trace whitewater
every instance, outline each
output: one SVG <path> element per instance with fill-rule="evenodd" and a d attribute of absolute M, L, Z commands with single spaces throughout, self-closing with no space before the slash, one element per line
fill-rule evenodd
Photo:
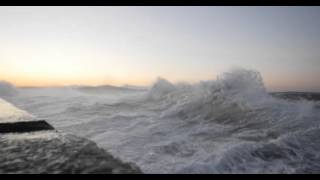
<path fill-rule="evenodd" d="M 94 87 L 76 86 L 44 88 L 17 88 L 5 83 L 0 83 L 0 97 L 5 100 L 0 100 L 0 110 L 9 106 L 8 101 L 22 110 L 17 110 L 16 114 L 31 116 L 46 120 L 60 132 L 72 134 L 90 139 L 119 159 L 137 164 L 144 173 L 320 173 L 320 103 L 315 101 L 293 101 L 275 98 L 268 93 L 259 72 L 251 70 L 236 69 L 219 75 L 215 80 L 201 82 L 193 84 L 183 83 L 174 84 L 160 77 L 151 87 L 144 88 L 132 87 L 118 87 L 106 86 Z M 5 111 L 1 111 L 0 119 L 6 119 Z M 18 115 L 10 118 L 20 119 Z"/>

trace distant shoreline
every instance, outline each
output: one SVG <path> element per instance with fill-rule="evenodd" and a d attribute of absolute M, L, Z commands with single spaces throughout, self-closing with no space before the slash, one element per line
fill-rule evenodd
<path fill-rule="evenodd" d="M 292 100 L 299 100 L 303 99 L 305 100 L 320 101 L 320 93 L 316 92 L 298 92 L 291 91 L 287 92 L 270 92 L 271 95 L 278 98 Z"/>

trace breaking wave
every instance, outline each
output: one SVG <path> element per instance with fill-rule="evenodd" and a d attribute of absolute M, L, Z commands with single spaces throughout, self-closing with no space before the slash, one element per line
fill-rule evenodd
<path fill-rule="evenodd" d="M 16 87 L 9 83 L 5 81 L 0 81 L 0 97 L 4 98 L 9 96 L 13 96 L 18 94 L 18 89 L 17 91 Z"/>
<path fill-rule="evenodd" d="M 184 84 L 178 85 L 174 85 L 163 79 L 158 80 L 150 91 L 151 95 L 157 95 L 161 94 L 159 101 L 166 101 L 168 105 L 171 104 L 170 108 L 162 111 L 161 118 L 179 119 L 186 121 L 190 124 L 197 123 L 202 124 L 202 127 L 196 126 L 190 127 L 191 131 L 185 132 L 189 139 L 180 147 L 179 144 L 171 144 L 169 148 L 183 148 L 181 151 L 187 151 L 183 147 L 189 144 L 193 144 L 192 139 L 199 138 L 203 141 L 210 141 L 217 146 L 223 149 L 219 153 L 219 148 L 215 149 L 213 145 L 210 154 L 213 156 L 203 161 L 194 161 L 188 166 L 177 171 L 181 173 L 291 173 L 320 172 L 319 155 L 320 145 L 315 145 L 316 136 L 320 134 L 320 115 L 315 103 L 305 101 L 291 102 L 274 98 L 267 91 L 265 87 L 260 73 L 255 71 L 239 69 L 235 69 L 217 77 L 216 81 L 203 82 L 193 85 Z M 307 142 L 312 144 L 303 150 Z M 196 152 L 202 148 L 199 145 L 195 150 Z M 200 156 L 194 159 L 202 159 Z M 221 130 L 217 130 L 220 126 Z"/>

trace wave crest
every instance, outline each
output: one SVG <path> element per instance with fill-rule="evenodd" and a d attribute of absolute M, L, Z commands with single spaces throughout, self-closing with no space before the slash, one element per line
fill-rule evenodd
<path fill-rule="evenodd" d="M 13 96 L 18 94 L 18 91 L 16 87 L 10 83 L 5 81 L 0 81 L 0 97 L 5 98 L 3 97 Z"/>
<path fill-rule="evenodd" d="M 156 99 L 160 98 L 173 91 L 176 90 L 176 87 L 171 83 L 165 79 L 159 77 L 156 82 L 152 87 L 149 92 L 148 96 L 151 98 Z"/>

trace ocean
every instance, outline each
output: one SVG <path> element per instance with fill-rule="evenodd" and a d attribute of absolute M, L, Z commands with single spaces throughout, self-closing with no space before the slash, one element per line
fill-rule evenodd
<path fill-rule="evenodd" d="M 36 88 L 17 88 L 4 83 L 0 84 L 0 105 L 9 103 L 19 108 L 17 119 L 21 116 L 31 117 L 47 121 L 60 132 L 71 134 L 90 139 L 119 159 L 135 164 L 145 173 L 320 173 L 320 101 L 282 99 L 271 95 L 265 87 L 260 73 L 252 70 L 236 69 L 219 75 L 215 80 L 198 82 L 194 84 L 182 83 L 174 84 L 160 77 L 151 87 L 139 87 L 129 86 L 123 87 L 105 86 L 93 87 L 79 86 Z M 9 118 L 2 118 L 0 113 L 0 120 Z"/>

